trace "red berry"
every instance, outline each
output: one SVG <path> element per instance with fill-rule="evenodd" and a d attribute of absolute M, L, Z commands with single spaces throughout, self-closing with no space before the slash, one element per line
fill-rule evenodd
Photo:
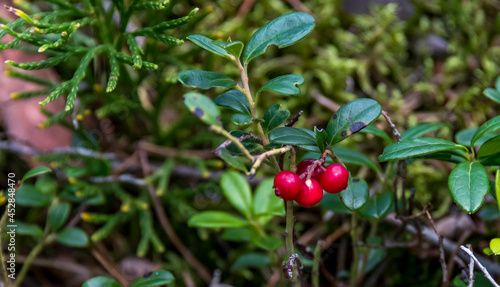
<path fill-rule="evenodd" d="M 331 164 L 326 167 L 325 172 L 321 175 L 320 179 L 320 183 L 322 187 L 326 192 L 331 193 L 338 193 L 342 191 L 347 188 L 348 184 L 349 173 L 346 168 L 339 164 Z"/>
<path fill-rule="evenodd" d="M 302 182 L 300 178 L 296 173 L 289 171 L 282 171 L 278 173 L 274 179 L 274 184 L 275 192 L 276 196 L 283 198 L 285 200 L 293 200 L 296 198 L 302 187 Z"/>
<path fill-rule="evenodd" d="M 306 158 L 297 165 L 297 169 L 296 173 L 300 176 L 302 174 L 307 172 L 308 167 L 312 165 L 316 160 L 312 158 Z M 320 177 L 323 172 L 317 167 L 313 173 L 311 177 L 319 181 Z"/>
<path fill-rule="evenodd" d="M 297 203 L 303 207 L 310 207 L 320 202 L 323 196 L 323 190 L 321 186 L 317 180 L 313 179 L 308 179 L 303 182 L 301 191 L 298 196 L 295 200 Z"/>

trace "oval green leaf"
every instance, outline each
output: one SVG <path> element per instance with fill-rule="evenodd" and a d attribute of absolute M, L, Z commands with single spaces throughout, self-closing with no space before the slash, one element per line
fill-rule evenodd
<path fill-rule="evenodd" d="M 233 116 L 232 114 L 231 120 L 234 124 L 238 125 L 238 128 L 243 129 L 244 129 L 251 125 L 252 123 L 252 117 L 248 115 L 242 114 L 234 114 Z"/>
<path fill-rule="evenodd" d="M 220 47 L 232 55 L 237 59 L 239 59 L 243 49 L 244 45 L 241 41 L 224 42 L 218 41 L 212 41 L 212 43 Z"/>
<path fill-rule="evenodd" d="M 380 170 L 379 166 L 367 156 L 355 150 L 347 148 L 339 147 L 333 147 L 333 150 L 336 156 L 338 156 L 343 162 L 362 166 L 366 166 L 375 171 L 375 172 L 379 172 Z M 329 158 L 327 162 L 333 162 Z"/>
<path fill-rule="evenodd" d="M 494 89 L 488 88 L 484 90 L 484 95 L 489 98 L 493 101 L 497 103 L 500 103 L 500 91 Z"/>
<path fill-rule="evenodd" d="M 448 180 L 448 185 L 452 196 L 455 202 L 465 211 L 469 213 L 473 213 L 479 209 L 489 189 L 489 183 L 487 174 L 483 165 L 476 162 L 464 162 L 457 165 L 450 174 Z"/>
<path fill-rule="evenodd" d="M 369 197 L 369 192 L 368 185 L 365 180 L 358 178 L 349 178 L 348 187 L 340 193 L 340 197 L 342 202 L 346 207 L 348 209 L 352 211 L 356 211 L 365 205 Z"/>
<path fill-rule="evenodd" d="M 348 209 L 347 209 L 340 198 L 340 194 L 336 194 L 324 193 L 323 197 L 320 203 L 321 206 L 336 213 L 346 214 L 350 214 L 352 212 Z"/>
<path fill-rule="evenodd" d="M 83 283 L 82 287 L 122 287 L 118 282 L 111 278 L 100 276 L 96 277 L 95 277 L 88 280 Z"/>
<path fill-rule="evenodd" d="M 347 103 L 341 107 L 339 109 L 332 117 L 328 124 L 326 129 L 328 136 L 328 144 L 332 146 L 337 143 L 343 140 L 347 137 L 358 132 L 370 124 L 378 118 L 382 110 L 381 106 L 375 101 L 371 99 L 364 98 L 362 99 L 358 99 Z"/>
<path fill-rule="evenodd" d="M 202 48 L 215 54 L 221 56 L 225 57 L 229 59 L 231 57 L 230 56 L 226 50 L 212 43 L 214 41 L 202 35 L 191 35 L 187 37 L 187 38 Z"/>
<path fill-rule="evenodd" d="M 282 105 L 280 104 L 274 104 L 266 111 L 264 117 L 264 121 L 262 124 L 263 129 L 266 134 L 286 121 L 290 115 L 290 111 L 285 109 L 282 109 Z"/>
<path fill-rule="evenodd" d="M 205 211 L 194 215 L 190 218 L 188 222 L 188 226 L 192 227 L 213 228 L 230 228 L 243 227 L 247 225 L 247 221 L 242 218 L 225 212 L 219 211 Z"/>
<path fill-rule="evenodd" d="M 269 135 L 269 138 L 272 143 L 294 145 L 312 145 L 316 146 L 316 142 L 315 137 L 313 132 L 309 130 L 301 128 L 285 127 L 280 127 L 272 130 Z"/>
<path fill-rule="evenodd" d="M 275 215 L 282 216 L 285 214 L 283 200 L 275 195 L 273 187 L 274 182 L 274 178 L 270 178 L 263 181 L 256 189 L 253 201 L 253 213 L 258 219 L 260 223 L 264 225 L 266 223 Z"/>
<path fill-rule="evenodd" d="M 184 95 L 184 103 L 189 110 L 196 116 L 201 120 L 207 124 L 212 125 L 220 125 L 220 111 L 216 105 L 215 105 L 211 99 L 201 94 L 195 92 L 191 92 Z"/>
<path fill-rule="evenodd" d="M 318 129 L 315 125 L 314 129 L 314 133 L 316 142 L 318 148 L 321 153 L 325 152 L 326 148 L 327 148 L 325 144 L 328 136 L 325 129 Z"/>
<path fill-rule="evenodd" d="M 465 146 L 471 146 L 471 141 L 474 134 L 475 134 L 478 129 L 477 127 L 473 127 L 475 128 L 470 128 L 462 130 L 457 133 L 455 137 L 456 142 Z M 481 145 L 488 140 L 494 137 L 499 134 L 494 133 L 490 133 L 485 135 L 474 143 L 475 148 L 476 147 Z"/>
<path fill-rule="evenodd" d="M 48 215 L 47 222 L 51 231 L 56 231 L 63 225 L 67 218 L 69 214 L 70 210 L 70 204 L 66 202 L 57 202 L 59 203 L 54 203 L 49 209 Z"/>
<path fill-rule="evenodd" d="M 16 221 L 16 225 L 15 230 L 16 235 L 26 235 L 31 236 L 38 239 L 42 237 L 43 236 L 43 232 L 41 228 L 37 225 L 33 224 L 29 224 L 18 221 Z"/>
<path fill-rule="evenodd" d="M 225 229 L 222 234 L 222 238 L 225 240 L 231 241 L 242 242 L 247 242 L 251 240 L 251 230 L 247 227 L 244 227 L 240 228 L 233 228 Z"/>
<path fill-rule="evenodd" d="M 500 135 L 490 139 L 480 146 L 477 156 L 478 160 L 484 165 L 500 165 Z"/>
<path fill-rule="evenodd" d="M 32 184 L 24 183 L 15 193 L 15 197 L 16 203 L 22 206 L 40 207 L 49 205 L 52 200 L 52 196 L 48 194 L 43 193 L 36 188 Z"/>
<path fill-rule="evenodd" d="M 84 231 L 79 228 L 66 228 L 62 230 L 62 231 L 58 233 L 55 240 L 61 244 L 72 247 L 86 247 L 88 244 L 88 239 L 87 235 Z"/>
<path fill-rule="evenodd" d="M 471 145 L 474 145 L 474 143 L 485 135 L 500 129 L 500 116 L 497 116 L 489 120 L 479 127 L 475 134 L 473 136 L 471 141 Z"/>
<path fill-rule="evenodd" d="M 248 173 L 248 171 L 241 157 L 237 156 L 233 156 L 228 153 L 226 149 L 222 149 L 220 155 L 219 155 L 222 160 L 223 160 L 229 165 L 245 173 Z"/>
<path fill-rule="evenodd" d="M 268 255 L 257 253 L 249 253 L 239 256 L 233 264 L 231 268 L 232 271 L 242 268 L 246 268 L 250 267 L 257 268 L 263 268 L 269 266 L 272 262 Z"/>
<path fill-rule="evenodd" d="M 401 137 L 402 140 L 410 139 L 414 139 L 422 136 L 428 133 L 444 127 L 449 127 L 448 125 L 441 123 L 429 122 L 427 123 L 422 123 L 415 126 L 409 129 L 402 134 Z"/>
<path fill-rule="evenodd" d="M 38 175 L 44 174 L 52 171 L 51 170 L 51 169 L 47 167 L 43 166 L 38 166 L 40 167 L 36 167 L 30 170 L 23 176 L 22 181 L 23 182 L 27 179 L 34 177 Z"/>
<path fill-rule="evenodd" d="M 294 12 L 279 17 L 273 20 L 256 31 L 252 36 L 245 49 L 243 59 L 245 64 L 247 64 L 254 58 L 264 53 L 271 44 L 281 48 L 289 46 L 297 42 L 309 34 L 315 26 L 315 20 L 311 15 L 301 12 Z"/>
<path fill-rule="evenodd" d="M 252 198 L 250 186 L 247 180 L 239 173 L 235 171 L 228 171 L 222 175 L 220 180 L 220 184 L 222 191 L 229 202 L 239 211 L 248 218 L 251 218 L 253 206 L 252 203 Z"/>
<path fill-rule="evenodd" d="M 243 114 L 251 116 L 250 106 L 246 97 L 243 93 L 238 90 L 231 90 L 226 92 L 215 98 L 213 102 L 217 105 L 225 107 L 230 108 Z"/>
<path fill-rule="evenodd" d="M 188 87 L 193 87 L 201 89 L 209 89 L 214 87 L 218 87 L 228 89 L 237 85 L 237 83 L 228 76 L 213 72 L 208 71 L 196 70 L 188 70 L 182 72 L 178 74 L 178 80 L 183 84 Z"/>
<path fill-rule="evenodd" d="M 382 218 L 388 213 L 391 208 L 393 204 L 393 195 L 391 191 L 387 191 L 376 195 L 370 198 L 364 206 L 359 210 L 359 214 L 363 217 L 368 218 Z"/>
<path fill-rule="evenodd" d="M 304 79 L 301 75 L 290 74 L 288 75 L 284 75 L 274 78 L 270 80 L 263 86 L 259 89 L 257 93 L 264 91 L 269 91 L 285 95 L 300 95 L 301 92 L 298 86 L 304 83 Z"/>
<path fill-rule="evenodd" d="M 490 244 L 490 248 L 493 253 L 493 254 L 497 255 L 500 254 L 500 238 L 495 238 L 491 240 L 489 246 Z"/>
<path fill-rule="evenodd" d="M 395 143 L 385 147 L 383 154 L 378 157 L 378 160 L 382 162 L 384 161 L 405 159 L 415 157 L 421 156 L 436 152 L 443 151 L 465 149 L 465 147 L 446 140 L 433 138 L 415 138 L 417 139 L 406 140 L 399 142 Z"/>
<path fill-rule="evenodd" d="M 131 287 L 150 287 L 159 286 L 167 284 L 174 282 L 174 277 L 170 272 L 163 270 L 157 270 L 152 272 L 151 272 L 144 275 L 135 280 L 130 286 Z"/>
<path fill-rule="evenodd" d="M 371 125 L 366 127 L 362 130 L 360 132 L 364 133 L 368 133 L 372 134 L 381 138 L 386 142 L 390 144 L 392 141 L 388 134 L 384 131 L 373 125 Z"/>

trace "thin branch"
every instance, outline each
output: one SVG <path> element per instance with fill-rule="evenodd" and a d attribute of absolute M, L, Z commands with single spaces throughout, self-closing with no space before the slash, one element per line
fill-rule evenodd
<path fill-rule="evenodd" d="M 439 247 L 440 255 L 439 260 L 441 265 L 442 271 L 442 282 L 441 286 L 445 287 L 449 285 L 447 272 L 447 268 L 444 249 L 443 244 L 443 238 L 438 232 L 434 222 L 428 210 L 426 209 L 425 208 L 425 212 L 433 228 L 435 233 L 439 236 Z"/>
<path fill-rule="evenodd" d="M 243 154 L 246 157 L 250 160 L 253 161 L 254 159 L 252 155 L 250 153 L 239 140 L 239 139 L 231 135 L 231 134 L 221 127 L 216 125 L 210 125 L 209 129 L 217 133 L 222 135 L 233 142 Z"/>
<path fill-rule="evenodd" d="M 498 285 L 489 273 L 487 269 L 482 265 L 473 253 L 473 252 L 466 247 L 462 245 L 459 247 L 465 252 L 473 259 L 475 263 L 478 267 L 483 273 L 488 280 L 496 287 L 500 287 L 500 285 Z"/>
<path fill-rule="evenodd" d="M 311 95 L 318 103 L 332 111 L 335 112 L 340 108 L 340 107 L 341 106 L 334 102 L 330 99 L 324 96 L 318 92 L 317 91 L 313 91 Z"/>
<path fill-rule="evenodd" d="M 290 121 L 291 122 L 286 123 L 285 126 L 286 127 L 293 127 L 293 125 L 297 122 L 304 112 L 302 110 L 296 114 Z"/>
<path fill-rule="evenodd" d="M 401 135 L 397 129 L 395 125 L 391 120 L 386 111 L 382 111 L 382 114 L 385 118 L 391 128 L 393 132 L 393 134 L 396 138 L 399 143 L 402 139 L 401 140 Z"/>
<path fill-rule="evenodd" d="M 291 150 L 293 146 L 288 145 L 278 149 L 274 149 L 263 153 L 254 157 L 252 157 L 253 161 L 253 164 L 249 174 L 250 176 L 254 176 L 256 172 L 256 171 L 260 166 L 262 164 L 263 160 L 271 156 L 285 153 Z"/>
<path fill-rule="evenodd" d="M 123 286 L 128 286 L 128 282 L 127 281 L 122 275 L 115 267 L 112 263 L 107 260 L 97 249 L 91 248 L 91 252 L 95 259 L 105 268 L 108 273 L 112 276 Z"/>
<path fill-rule="evenodd" d="M 93 177 L 89 178 L 89 182 L 94 183 L 103 183 L 118 182 L 127 183 L 139 186 L 144 186 L 148 183 L 143 179 L 137 178 L 132 175 L 128 174 L 124 174 L 122 175 L 115 175 L 99 177 Z"/>
<path fill-rule="evenodd" d="M 468 287 L 473 287 L 474 285 L 475 278 L 474 277 L 474 261 L 472 257 L 470 258 L 469 269 L 469 274 Z M 468 244 L 467 246 L 472 252 L 472 248 L 470 244 Z"/>
<path fill-rule="evenodd" d="M 233 141 L 229 139 L 228 139 L 225 141 L 216 148 L 213 152 L 215 154 L 219 156 L 221 155 L 221 150 L 228 147 L 229 145 L 233 143 Z M 258 142 L 262 143 L 262 139 L 261 139 L 255 135 L 251 132 L 250 132 L 247 134 L 243 135 L 237 139 L 241 142 L 246 139 L 251 138 L 258 141 Z"/>

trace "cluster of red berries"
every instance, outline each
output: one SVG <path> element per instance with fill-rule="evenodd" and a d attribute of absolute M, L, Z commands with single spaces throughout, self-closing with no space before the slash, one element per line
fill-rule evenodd
<path fill-rule="evenodd" d="M 339 164 L 331 164 L 325 167 L 316 163 L 315 159 L 308 158 L 300 162 L 297 166 L 297 172 L 283 171 L 277 174 L 274 180 L 275 195 L 285 200 L 294 200 L 303 207 L 310 207 L 320 202 L 323 196 L 323 190 L 329 193 L 338 193 L 347 188 L 349 175 L 346 168 Z M 313 171 L 309 170 L 314 167 Z"/>

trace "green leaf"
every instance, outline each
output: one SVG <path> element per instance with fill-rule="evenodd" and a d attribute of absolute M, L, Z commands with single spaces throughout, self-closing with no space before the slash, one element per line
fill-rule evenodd
<path fill-rule="evenodd" d="M 216 105 L 225 107 L 230 108 L 243 114 L 251 116 L 251 112 L 249 103 L 246 97 L 243 93 L 238 90 L 231 90 L 222 94 L 213 100 Z"/>
<path fill-rule="evenodd" d="M 390 144 L 392 141 L 388 134 L 382 130 L 375 126 L 371 125 L 366 127 L 362 130 L 360 132 L 364 133 L 368 133 L 372 134 L 381 138 L 386 142 Z"/>
<path fill-rule="evenodd" d="M 457 133 L 455 137 L 456 142 L 465 146 L 471 146 L 471 141 L 473 136 L 476 132 L 478 129 L 476 126 L 475 128 L 471 128 L 462 130 Z M 499 134 L 491 133 L 485 135 L 474 143 L 475 148 L 476 147 L 481 145 L 488 140 L 494 137 Z"/>
<path fill-rule="evenodd" d="M 237 85 L 237 83 L 229 77 L 225 75 L 219 74 L 214 72 L 198 70 L 188 70 L 182 72 L 178 74 L 178 80 L 183 84 L 188 87 L 194 87 L 202 89 L 209 89 L 215 87 L 220 87 L 226 89 L 228 89 Z"/>
<path fill-rule="evenodd" d="M 320 203 L 321 206 L 336 213 L 346 214 L 350 214 L 351 212 L 342 202 L 340 198 L 340 194 L 338 193 L 336 194 L 324 193 L 323 197 Z"/>
<path fill-rule="evenodd" d="M 489 246 L 490 244 L 490 248 L 493 253 L 493 254 L 497 255 L 500 254 L 500 238 L 495 238 L 491 240 Z"/>
<path fill-rule="evenodd" d="M 241 54 L 243 50 L 244 44 L 240 41 L 225 42 L 217 41 L 212 41 L 212 43 L 222 48 L 237 59 L 239 59 Z"/>
<path fill-rule="evenodd" d="M 244 129 L 252 124 L 252 117 L 244 114 L 236 114 L 232 115 L 231 119 L 234 124 L 238 125 L 238 128 Z"/>
<path fill-rule="evenodd" d="M 207 124 L 212 125 L 220 125 L 220 112 L 217 106 L 213 103 L 211 99 L 201 94 L 195 92 L 191 92 L 184 95 L 184 103 L 189 110 L 201 120 Z"/>
<path fill-rule="evenodd" d="M 481 205 L 489 189 L 489 183 L 487 174 L 483 165 L 476 162 L 464 162 L 457 165 L 450 174 L 448 180 L 449 189 L 454 200 L 463 210 L 469 213 L 475 213 Z"/>
<path fill-rule="evenodd" d="M 496 173 L 495 180 L 495 197 L 497 201 L 498 207 L 499 205 L 499 211 L 500 209 L 500 176 L 500 169 L 498 169 Z"/>
<path fill-rule="evenodd" d="M 87 235 L 84 231 L 79 228 L 65 228 L 60 232 L 58 233 L 55 240 L 61 244 L 72 247 L 86 247 L 88 244 L 88 239 Z"/>
<path fill-rule="evenodd" d="M 229 59 L 230 59 L 230 56 L 228 52 L 224 49 L 214 44 L 212 40 L 204 36 L 200 35 L 191 35 L 187 37 L 187 38 L 196 44 L 204 49 L 209 51 L 217 55 L 225 57 Z"/>
<path fill-rule="evenodd" d="M 329 122 L 326 129 L 328 136 L 328 144 L 332 146 L 337 143 L 343 140 L 348 136 L 358 132 L 370 124 L 378 118 L 382 110 L 380 105 L 375 100 L 364 98 L 363 99 L 359 99 L 349 102 L 338 109 Z"/>
<path fill-rule="evenodd" d="M 387 191 L 376 195 L 370 198 L 364 206 L 359 210 L 359 214 L 363 217 L 368 218 L 381 218 L 385 216 L 389 211 L 393 204 L 393 195 L 391 191 Z"/>
<path fill-rule="evenodd" d="M 481 146 L 478 151 L 477 155 L 477 159 L 484 165 L 500 165 L 500 135 L 490 139 L 481 145 Z"/>
<path fill-rule="evenodd" d="M 269 178 L 260 183 L 256 190 L 253 201 L 253 214 L 257 217 L 261 216 L 258 221 L 264 224 L 268 222 L 274 215 L 283 216 L 285 213 L 284 207 L 283 200 L 275 195 L 273 187 L 274 182 L 274 178 Z"/>
<path fill-rule="evenodd" d="M 15 197 L 16 203 L 22 206 L 26 206 L 37 207 L 46 206 L 50 204 L 52 200 L 52 196 L 48 194 L 43 193 L 37 189 L 32 185 L 27 183 L 20 186 L 19 189 L 15 193 Z"/>
<path fill-rule="evenodd" d="M 251 240 L 251 233 L 250 229 L 246 227 L 241 227 L 243 228 L 233 228 L 225 229 L 222 234 L 222 238 L 225 240 L 231 241 L 242 242 L 247 242 Z"/>
<path fill-rule="evenodd" d="M 131 287 L 150 287 L 159 286 L 167 284 L 174 282 L 174 277 L 170 272 L 163 270 L 157 270 L 152 272 L 151 272 L 144 275 L 135 280 L 130 286 Z"/>
<path fill-rule="evenodd" d="M 251 239 L 252 243 L 256 245 L 258 247 L 268 251 L 272 251 L 277 249 L 283 245 L 283 241 L 280 239 L 273 236 L 260 236 L 254 232 L 253 231 Z"/>
<path fill-rule="evenodd" d="M 271 265 L 272 262 L 268 255 L 257 253 L 250 253 L 239 256 L 233 264 L 231 268 L 232 271 L 242 268 L 252 267 L 257 268 L 263 268 Z"/>
<path fill-rule="evenodd" d="M 252 198 L 250 186 L 246 178 L 239 173 L 235 171 L 228 171 L 222 175 L 220 180 L 220 184 L 222 191 L 227 199 L 234 207 L 248 218 L 251 218 L 253 206 L 252 203 Z"/>
<path fill-rule="evenodd" d="M 484 90 L 484 95 L 489 98 L 493 101 L 497 103 L 500 103 L 500 91 L 494 89 L 488 88 Z"/>
<path fill-rule="evenodd" d="M 405 159 L 415 157 L 421 156 L 436 152 L 463 149 L 465 149 L 465 147 L 446 140 L 434 138 L 415 138 L 417 139 L 406 140 L 399 142 L 395 143 L 385 147 L 383 154 L 378 157 L 378 160 L 382 162 L 384 161 Z"/>
<path fill-rule="evenodd" d="M 328 136 L 325 130 L 323 129 L 317 129 L 316 125 L 314 128 L 314 132 L 316 143 L 321 153 L 325 152 L 326 148 L 325 143 L 327 139 Z"/>
<path fill-rule="evenodd" d="M 243 59 L 245 64 L 247 64 L 254 58 L 264 53 L 269 45 L 274 45 L 280 48 L 289 46 L 297 42 L 309 34 L 315 26 L 315 20 L 311 15 L 300 12 L 294 12 L 279 17 L 273 20 L 256 31 L 252 36 L 245 49 Z"/>
<path fill-rule="evenodd" d="M 339 147 L 334 147 L 332 148 L 336 156 L 338 156 L 343 162 L 362 166 L 366 166 L 375 171 L 375 172 L 379 172 L 380 170 L 379 166 L 373 161 L 365 155 L 355 150 L 347 148 Z M 332 159 L 327 160 L 330 162 L 331 160 Z"/>
<path fill-rule="evenodd" d="M 313 132 L 309 130 L 301 128 L 285 127 L 279 127 L 272 130 L 269 135 L 269 139 L 272 143 L 294 145 L 316 145 L 316 141 Z"/>
<path fill-rule="evenodd" d="M 250 137 L 251 138 L 247 138 L 242 141 L 241 142 L 249 152 L 252 152 L 262 147 L 258 140 Z M 230 145 L 226 147 L 226 150 L 230 153 L 236 155 L 240 155 L 243 153 L 233 144 L 235 143 L 231 143 Z M 246 132 L 242 131 L 235 130 L 230 132 L 231 135 L 237 138 L 239 138 L 247 134 Z"/>
<path fill-rule="evenodd" d="M 498 208 L 497 205 L 485 205 L 487 204 L 483 205 L 481 209 L 479 210 L 478 215 L 482 220 L 492 220 L 500 218 L 500 213 Z"/>
<path fill-rule="evenodd" d="M 292 74 L 284 75 L 274 78 L 270 80 L 263 86 L 258 90 L 257 95 L 263 91 L 269 91 L 285 95 L 300 95 L 301 90 L 297 87 L 305 82 L 303 76 Z"/>
<path fill-rule="evenodd" d="M 485 135 L 500 129 L 500 116 L 495 116 L 497 117 L 492 118 L 482 125 L 481 125 L 473 136 L 471 141 L 471 145 L 474 145 L 474 143 Z"/>
<path fill-rule="evenodd" d="M 47 222 L 51 231 L 56 231 L 63 225 L 67 218 L 69 214 L 70 210 L 70 204 L 66 202 L 59 202 L 52 204 L 52 205 L 49 209 L 47 220 Z"/>
<path fill-rule="evenodd" d="M 100 276 L 96 277 L 95 277 L 88 280 L 83 283 L 82 287 L 122 287 L 118 282 L 113 279 L 107 277 Z"/>
<path fill-rule="evenodd" d="M 415 126 L 409 129 L 402 134 L 401 137 L 402 140 L 410 139 L 414 139 L 424 135 L 435 130 L 446 127 L 450 128 L 449 127 L 448 125 L 441 123 L 430 122 L 428 123 L 422 123 Z"/>
<path fill-rule="evenodd" d="M 16 235 L 26 235 L 31 236 L 36 238 L 40 238 L 43 236 L 43 232 L 41 228 L 37 225 L 33 224 L 29 224 L 18 221 L 16 221 L 16 225 L 15 230 Z"/>
<path fill-rule="evenodd" d="M 229 154 L 226 150 L 227 149 L 222 149 L 220 154 L 220 158 L 226 162 L 229 165 L 235 168 L 244 172 L 244 173 L 248 173 L 248 171 L 240 156 L 233 156 Z"/>
<path fill-rule="evenodd" d="M 266 111 L 264 117 L 264 121 L 262 124 L 263 129 L 266 134 L 283 123 L 283 122 L 287 120 L 290 115 L 290 111 L 285 109 L 283 110 L 281 104 L 274 104 Z"/>
<path fill-rule="evenodd" d="M 22 181 L 23 182 L 28 179 L 34 177 L 38 175 L 44 174 L 52 171 L 51 170 L 51 169 L 47 167 L 43 166 L 41 166 L 33 168 L 30 170 L 23 176 Z"/>
<path fill-rule="evenodd" d="M 365 205 L 368 199 L 369 195 L 368 185 L 365 180 L 358 178 L 349 178 L 348 187 L 339 194 L 343 204 L 351 211 L 356 211 Z"/>
<path fill-rule="evenodd" d="M 215 228 L 230 228 L 243 227 L 249 224 L 248 222 L 242 218 L 225 212 L 219 211 L 205 211 L 194 215 L 190 218 L 188 222 L 188 226 L 192 227 Z"/>

